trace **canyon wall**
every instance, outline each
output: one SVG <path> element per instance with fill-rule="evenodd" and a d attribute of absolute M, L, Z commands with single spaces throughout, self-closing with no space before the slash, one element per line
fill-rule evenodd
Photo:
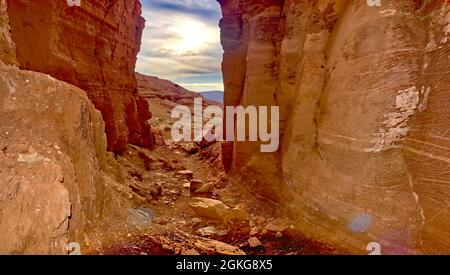
<path fill-rule="evenodd" d="M 21 68 L 45 73 L 76 86 L 87 92 L 89 98 L 101 112 L 106 125 L 106 131 L 109 150 L 120 153 L 126 148 L 127 143 L 148 147 L 154 145 L 148 121 L 151 117 L 147 102 L 136 93 L 137 86 L 134 74 L 136 56 L 139 51 L 144 20 L 141 16 L 141 5 L 138 0 L 129 1 L 119 0 L 81 0 L 81 6 L 68 6 L 66 1 L 42 0 L 8 0 L 8 13 L 10 18 L 11 36 L 16 46 L 17 58 Z"/>
<path fill-rule="evenodd" d="M 5 0 L 0 0 L 0 7 L 0 231 L 0 254 L 67 254 L 69 242 L 76 242 L 80 244 L 82 251 L 90 251 L 98 249 L 101 244 L 93 236 L 93 229 L 101 223 L 103 218 L 107 216 L 120 215 L 119 210 L 129 207 L 128 202 L 117 190 L 124 189 L 120 176 L 116 176 L 113 169 L 114 158 L 108 154 L 104 123 L 100 112 L 96 110 L 84 91 L 76 87 L 58 80 L 48 75 L 19 69 L 15 53 L 15 46 L 10 36 L 9 19 Z"/>
<path fill-rule="evenodd" d="M 7 5 L 6 0 L 0 0 L 0 60 L 7 64 L 12 65 L 17 65 L 18 63 L 16 57 L 16 52 L 15 45 L 12 41 L 10 33 L 9 17 L 7 11 Z"/>
<path fill-rule="evenodd" d="M 366 245 L 371 242 L 380 242 L 383 254 L 450 253 L 450 247 L 450 168 L 449 120 L 448 100 L 449 96 L 450 6 L 445 0 L 420 1 L 380 0 L 380 7 L 367 0 L 279 0 L 275 1 L 263 0 L 242 1 L 236 0 L 219 0 L 223 14 L 221 22 L 221 39 L 224 50 L 223 70 L 225 89 L 225 105 L 280 105 L 280 150 L 273 154 L 261 154 L 258 143 L 237 142 L 223 145 L 225 165 L 236 174 L 261 174 L 265 177 L 254 182 L 244 181 L 248 188 L 286 208 L 297 223 L 297 227 L 310 237 L 339 246 L 352 252 L 365 253 Z"/>
<path fill-rule="evenodd" d="M 126 201 L 115 191 L 120 187 L 107 163 L 106 139 L 104 132 L 104 123 L 100 114 L 94 107 L 82 90 L 43 74 L 21 70 L 1 63 L 0 68 L 0 161 L 0 228 L 2 232 L 0 239 L 0 254 L 68 254 L 67 246 L 69 242 L 78 242 L 84 250 L 97 249 L 100 244 L 90 236 L 93 230 L 105 216 L 110 216 L 126 206 Z"/>

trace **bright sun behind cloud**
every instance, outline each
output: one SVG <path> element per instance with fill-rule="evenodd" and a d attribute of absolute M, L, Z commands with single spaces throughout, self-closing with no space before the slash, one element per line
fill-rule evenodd
<path fill-rule="evenodd" d="M 220 33 L 219 22 L 222 15 L 218 2 L 213 0 L 140 0 L 143 5 L 142 14 L 146 21 L 142 39 L 141 50 L 138 56 L 136 70 L 141 73 L 169 80 L 197 92 L 223 90 L 223 84 L 221 66 L 223 51 L 220 41 Z"/>
<path fill-rule="evenodd" d="M 170 47 L 173 50 L 178 54 L 194 53 L 203 49 L 207 47 L 209 43 L 214 43 L 216 39 L 216 35 L 209 27 L 202 23 L 197 21 L 192 20 L 188 20 L 184 22 L 180 22 L 174 27 L 174 31 L 177 35 L 177 40 L 175 44 Z"/>

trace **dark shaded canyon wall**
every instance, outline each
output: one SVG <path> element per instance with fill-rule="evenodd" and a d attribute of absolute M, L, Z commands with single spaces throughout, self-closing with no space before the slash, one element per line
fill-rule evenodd
<path fill-rule="evenodd" d="M 129 1 L 121 0 L 81 0 L 81 6 L 69 7 L 65 1 L 43 0 L 8 0 L 8 11 L 10 19 L 12 38 L 16 44 L 17 56 L 21 68 L 46 73 L 81 88 L 87 92 L 89 98 L 101 112 L 105 122 L 109 151 L 122 152 L 128 143 L 148 147 L 153 146 L 153 138 L 150 133 L 150 127 L 147 122 L 151 115 L 146 101 L 137 94 L 134 72 L 136 59 L 140 46 L 144 20 L 141 16 L 141 6 L 138 0 Z"/>
<path fill-rule="evenodd" d="M 257 0 L 249 1 L 221 0 L 223 15 L 220 25 L 222 30 L 222 44 L 225 50 L 223 65 L 226 105 L 279 105 L 281 117 L 281 148 L 276 154 L 262 155 L 258 148 L 239 142 L 224 148 L 225 158 L 231 161 L 232 170 L 238 174 L 247 170 L 263 173 L 269 171 L 266 183 L 247 183 L 252 190 L 264 196 L 268 187 L 277 193 L 276 200 L 290 211 L 298 226 L 308 236 L 337 245 L 354 252 L 366 253 L 365 248 L 369 242 L 380 242 L 383 253 L 450 253 L 450 212 L 449 117 L 448 102 L 449 92 L 450 6 L 445 0 L 425 1 L 381 0 L 381 6 L 369 6 L 366 0 L 342 1 L 320 0 L 314 1 L 292 0 L 279 1 Z"/>

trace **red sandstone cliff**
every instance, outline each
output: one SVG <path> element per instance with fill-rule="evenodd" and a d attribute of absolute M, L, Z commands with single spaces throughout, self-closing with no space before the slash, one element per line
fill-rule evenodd
<path fill-rule="evenodd" d="M 45 74 L 18 69 L 14 42 L 10 37 L 9 18 L 5 0 L 0 0 L 0 207 L 0 254 L 68 254 L 68 242 L 78 242 L 84 251 L 96 249 L 102 244 L 92 235 L 94 230 L 106 216 L 120 215 L 119 211 L 130 206 L 126 199 L 129 188 L 121 184 L 122 180 L 113 167 L 115 162 L 114 158 L 107 154 L 105 124 L 99 111 L 95 109 L 83 90 Z M 26 26 L 30 26 L 33 18 L 28 19 Z M 29 51 L 38 56 L 43 52 Z M 85 72 L 87 78 L 89 73 Z"/>
<path fill-rule="evenodd" d="M 6 0 L 1 0 L 0 3 L 0 60 L 7 64 L 12 65 L 17 65 L 16 52 L 15 46 L 11 38 L 10 34 L 9 17 L 7 13 L 7 5 Z"/>
<path fill-rule="evenodd" d="M 381 0 L 381 6 L 369 6 L 365 0 L 322 0 L 312 1 L 290 0 L 257 0 L 251 1 L 219 0 L 223 13 L 221 24 L 224 53 L 223 69 L 225 89 L 225 105 L 279 105 L 281 114 L 281 148 L 277 154 L 260 154 L 258 145 L 239 142 L 224 146 L 224 160 L 230 160 L 235 173 L 253 171 L 255 175 L 263 174 L 267 181 L 245 181 L 253 190 L 270 198 L 284 202 L 283 206 L 290 209 L 303 231 L 314 238 L 339 245 L 354 251 L 364 251 L 367 243 L 377 241 L 383 246 L 383 253 L 448 253 L 450 249 L 450 217 L 449 204 L 450 186 L 448 104 L 449 93 L 450 5 L 444 0 L 417 1 Z M 284 190 L 290 195 L 282 200 Z"/>
<path fill-rule="evenodd" d="M 140 42 L 145 20 L 141 17 L 141 6 L 138 0 L 129 1 L 115 0 L 81 1 L 81 6 L 69 7 L 65 1 L 41 0 L 8 0 L 8 7 L 12 39 L 16 44 L 17 58 L 21 68 L 46 73 L 80 88 L 87 92 L 89 98 L 101 112 L 105 122 L 109 151 L 122 152 L 128 143 L 149 147 L 153 146 L 153 139 L 150 133 L 150 127 L 147 122 L 151 117 L 146 101 L 136 94 L 136 80 L 134 74 L 136 56 L 140 48 Z"/>

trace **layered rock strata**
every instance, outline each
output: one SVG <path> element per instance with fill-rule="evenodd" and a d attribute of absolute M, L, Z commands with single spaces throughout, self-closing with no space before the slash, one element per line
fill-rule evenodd
<path fill-rule="evenodd" d="M 361 0 L 349 1 L 328 0 L 306 1 L 298 0 L 256 1 L 220 0 L 223 16 L 221 24 L 224 53 L 223 69 L 225 89 L 225 105 L 279 105 L 281 114 L 280 150 L 274 154 L 260 154 L 259 147 L 240 142 L 225 146 L 223 158 L 235 173 L 252 171 L 267 176 L 265 181 L 249 183 L 249 188 L 266 197 L 274 191 L 277 196 L 269 196 L 291 211 L 302 231 L 316 239 L 323 240 L 356 252 L 365 253 L 366 245 L 371 242 L 380 242 L 384 253 L 450 253 L 450 196 L 448 125 L 449 70 L 450 8 L 448 1 L 403 1 L 393 0 L 371 1 Z"/>
<path fill-rule="evenodd" d="M 81 1 L 81 6 L 69 6 L 66 1 L 40 0 L 10 0 L 8 6 L 12 38 L 16 46 L 17 58 L 21 68 L 45 73 L 83 89 L 97 109 L 101 111 L 105 124 L 109 150 L 120 153 L 125 149 L 128 143 L 148 147 L 152 146 L 153 142 L 148 121 L 151 117 L 147 102 L 136 93 L 136 80 L 134 75 L 136 56 L 139 51 L 144 20 L 141 16 L 141 5 L 138 0 L 129 1 L 113 0 Z"/>
<path fill-rule="evenodd" d="M 74 86 L 58 80 L 48 75 L 19 69 L 15 53 L 15 46 L 10 36 L 6 3 L 2 0 L 0 4 L 0 228 L 0 254 L 68 254 L 70 243 L 78 244 L 82 252 L 98 249 L 101 245 L 93 236 L 93 230 L 107 216 L 121 215 L 120 210 L 129 207 L 128 202 L 118 191 L 126 189 L 120 184 L 121 180 L 113 171 L 114 158 L 108 153 L 105 131 L 105 124 L 99 111 L 95 109 L 85 92 Z"/>

